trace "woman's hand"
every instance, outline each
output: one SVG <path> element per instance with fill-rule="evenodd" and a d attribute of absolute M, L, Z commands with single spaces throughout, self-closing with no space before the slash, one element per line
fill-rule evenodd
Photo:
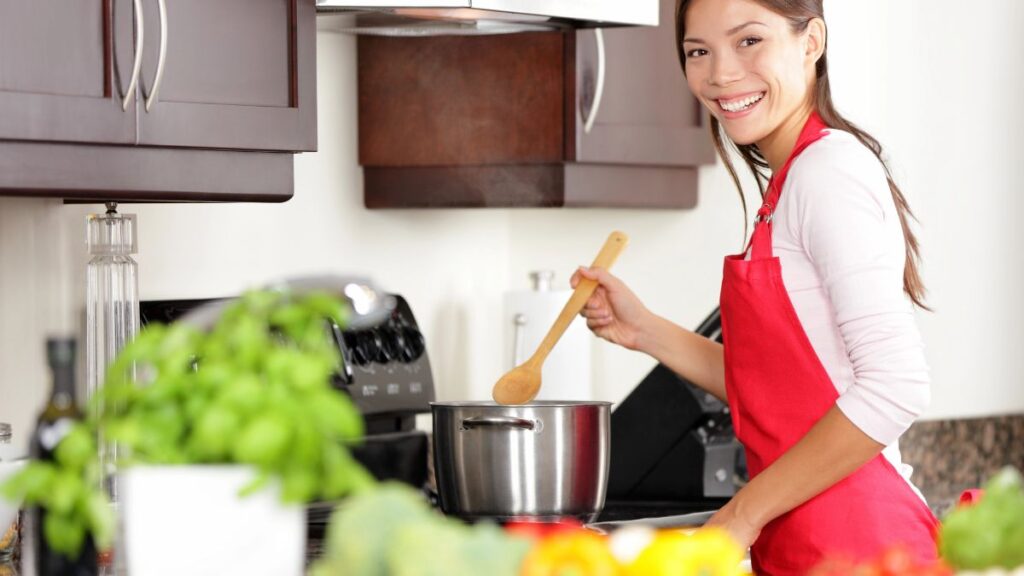
<path fill-rule="evenodd" d="M 755 542 L 761 531 L 761 527 L 744 517 L 738 511 L 733 499 L 711 517 L 704 527 L 716 527 L 724 530 L 745 550 Z"/>
<path fill-rule="evenodd" d="M 638 350 L 645 334 L 645 328 L 650 322 L 652 315 L 631 290 L 619 279 L 603 269 L 580 267 L 573 275 L 570 281 L 572 288 L 576 287 L 583 278 L 598 282 L 598 286 L 585 305 L 580 314 L 587 319 L 587 326 L 599 337 L 632 350 Z"/>

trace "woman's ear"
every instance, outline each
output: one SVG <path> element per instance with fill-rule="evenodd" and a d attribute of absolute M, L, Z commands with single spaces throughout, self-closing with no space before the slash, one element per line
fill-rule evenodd
<path fill-rule="evenodd" d="M 815 65 L 824 53 L 827 39 L 827 28 L 822 18 L 812 18 L 808 23 L 806 34 L 807 34 L 806 55 Z"/>

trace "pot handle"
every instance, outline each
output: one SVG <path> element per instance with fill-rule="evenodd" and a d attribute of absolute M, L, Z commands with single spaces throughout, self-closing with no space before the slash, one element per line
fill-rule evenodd
<path fill-rule="evenodd" d="M 462 419 L 462 429 L 468 429 L 484 427 L 505 428 L 515 428 L 533 431 L 537 428 L 537 424 L 532 420 L 514 417 L 504 416 L 477 416 Z"/>

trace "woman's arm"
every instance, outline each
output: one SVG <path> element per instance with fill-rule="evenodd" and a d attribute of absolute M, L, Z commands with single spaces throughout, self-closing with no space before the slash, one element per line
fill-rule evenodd
<path fill-rule="evenodd" d="M 850 421 L 837 407 L 832 407 L 808 432 L 805 436 L 736 494 L 709 522 L 708 526 L 722 526 L 744 547 L 750 546 L 756 539 L 762 527 L 772 520 L 810 499 L 849 475 L 880 453 L 884 446 L 869 437 Z"/>
<path fill-rule="evenodd" d="M 721 345 L 694 333 L 650 312 L 621 280 L 605 270 L 581 268 L 572 276 L 571 285 L 575 288 L 581 277 L 597 281 L 598 286 L 581 313 L 587 320 L 587 325 L 597 336 L 630 349 L 647 353 L 684 378 L 723 401 L 726 397 L 724 381 L 723 351 Z"/>

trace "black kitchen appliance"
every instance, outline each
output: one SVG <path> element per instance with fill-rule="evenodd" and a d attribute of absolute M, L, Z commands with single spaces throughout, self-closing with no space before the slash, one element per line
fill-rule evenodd
<path fill-rule="evenodd" d="M 747 474 L 743 451 L 734 434 L 728 406 L 659 363 L 613 412 L 611 418 L 611 449 L 608 498 L 613 507 L 654 508 L 688 504 L 694 509 L 719 505 L 731 497 L 746 480 Z M 721 343 L 721 319 L 717 307 L 695 332 Z"/>

